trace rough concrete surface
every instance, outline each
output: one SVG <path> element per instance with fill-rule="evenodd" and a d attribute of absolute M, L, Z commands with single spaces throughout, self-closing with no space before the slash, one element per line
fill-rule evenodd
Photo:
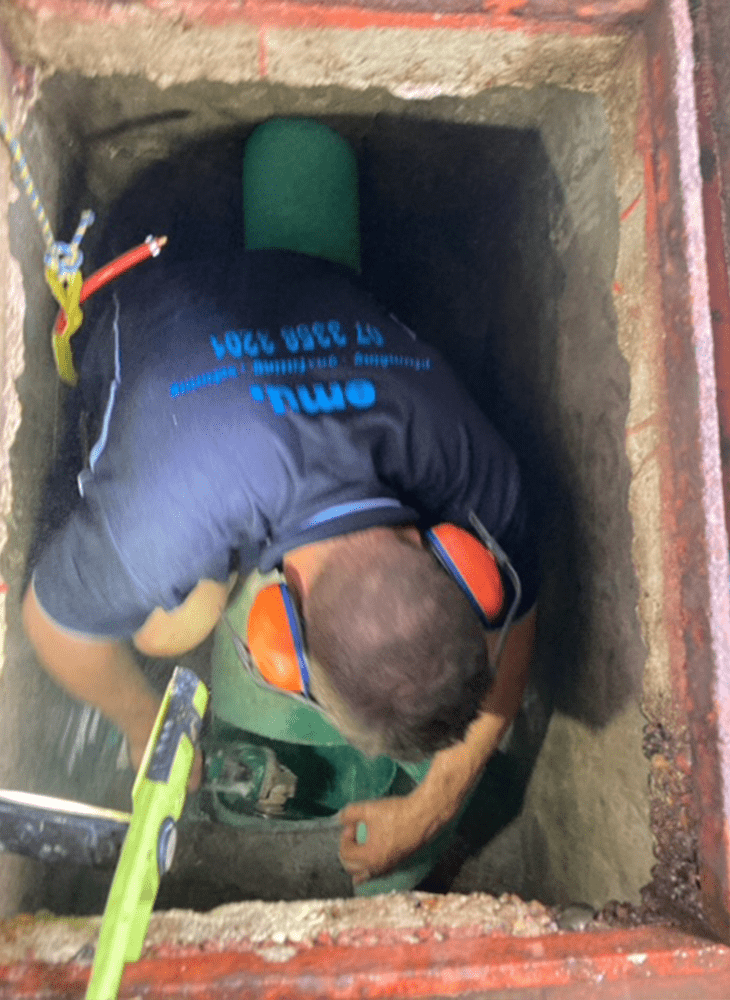
<path fill-rule="evenodd" d="M 576 898 L 576 873 L 580 872 L 581 899 L 595 903 L 615 899 L 639 901 L 634 886 L 641 886 L 646 879 L 648 821 L 645 788 L 631 777 L 636 767 L 635 749 L 625 741 L 626 732 L 640 730 L 644 719 L 634 703 L 593 734 L 586 734 L 581 724 L 558 711 L 554 712 L 533 773 L 520 816 L 491 842 L 487 850 L 465 862 L 452 886 L 454 891 L 468 892 L 472 883 L 489 885 L 490 892 L 506 891 L 508 885 L 518 885 L 524 898 L 536 897 L 565 905 Z M 612 831 L 621 830 L 621 837 L 595 835 L 594 830 Z M 598 774 L 603 775 L 602 787 L 598 788 Z"/>
<path fill-rule="evenodd" d="M 2 201 L 9 206 L 0 223 L 0 263 L 3 308 L 0 312 L 2 368 L 0 374 L 2 390 L 0 480 L 2 484 L 2 509 L 3 527 L 0 533 L 4 556 L 9 555 L 8 536 L 19 522 L 29 522 L 23 512 L 38 493 L 40 482 L 24 493 L 23 483 L 13 476 L 10 449 L 19 429 L 21 414 L 16 382 L 24 368 L 23 320 L 26 313 L 26 291 L 32 295 L 39 286 L 24 285 L 18 260 L 12 254 L 14 240 L 23 239 L 22 225 L 19 232 L 10 221 L 11 202 L 17 201 L 17 192 L 10 183 L 8 159 L 4 157 L 1 169 Z M 23 734 L 33 737 L 39 730 L 28 730 L 29 707 L 36 694 L 33 678 L 40 672 L 32 666 L 26 671 L 22 655 L 14 660 L 12 636 L 18 636 L 17 585 L 14 574 L 4 563 L 1 576 L 5 588 L 0 597 L 2 628 L 5 645 L 0 673 L 0 730 L 2 745 L 0 756 L 0 786 L 12 783 L 15 776 L 30 771 L 30 763 L 23 755 Z M 13 913 L 28 892 L 32 895 L 37 883 L 38 868 L 24 858 L 6 858 L 0 864 L 0 907 Z M 4 112 L 11 127 L 19 132 L 23 125 L 27 103 L 20 98 L 10 101 L 9 70 L 7 55 L 3 52 L 0 82 Z M 39 454 L 29 450 L 29 470 Z M 50 708 L 50 698 L 38 702 Z M 8 663 L 14 663 L 17 669 L 7 669 Z M 29 235 L 29 245 L 37 245 Z"/>
<path fill-rule="evenodd" d="M 436 18 L 425 30 L 359 25 L 352 31 L 346 10 L 323 25 L 304 8 L 299 19 L 294 7 L 279 14 L 274 7 L 262 14 L 260 24 L 242 18 L 215 25 L 197 23 L 192 33 L 190 20 L 173 9 L 154 11 L 135 3 L 116 8 L 113 15 L 91 20 L 68 18 L 50 8 L 39 18 L 9 0 L 1 0 L 0 15 L 5 43 L 18 60 L 51 71 L 77 72 L 89 76 L 137 73 L 161 86 L 203 80 L 228 83 L 252 82 L 262 75 L 291 86 L 343 86 L 356 90 L 382 86 L 405 98 L 425 98 L 446 94 L 473 95 L 488 87 L 504 85 L 531 86 L 553 85 L 594 91 L 614 70 L 626 43 L 626 35 L 605 33 L 570 35 L 499 30 L 440 28 Z"/>
<path fill-rule="evenodd" d="M 46 71 L 69 71 L 91 76 L 133 72 L 164 86 L 175 83 L 206 79 L 233 83 L 258 77 L 258 28 L 247 24 L 214 28 L 198 25 L 192 35 L 184 18 L 162 16 L 136 4 L 129 4 L 124 12 L 118 7 L 115 17 L 89 21 L 50 16 L 38 18 L 21 9 L 11 0 L 1 0 L 0 7 L 4 42 L 18 60 Z"/>
<path fill-rule="evenodd" d="M 133 49 L 112 44 L 134 21 L 83 25 L 85 45 L 70 44 L 62 23 L 12 18 L 8 4 L 0 6 L 10 44 L 47 77 L 23 138 L 37 179 L 64 235 L 72 232 L 80 207 L 93 207 L 100 216 L 86 243 L 91 263 L 98 264 L 153 231 L 168 233 L 175 253 L 240 238 L 238 168 L 242 142 L 256 120 L 283 113 L 323 115 L 354 142 L 363 175 L 365 279 L 402 320 L 442 348 L 487 410 L 526 457 L 532 489 L 542 509 L 541 551 L 545 574 L 531 709 L 519 720 L 505 766 L 518 790 L 529 780 L 522 815 L 486 848 L 472 828 L 467 849 L 479 851 L 464 867 L 457 883 L 463 891 L 507 889 L 550 902 L 584 901 L 599 907 L 613 897 L 637 901 L 652 864 L 647 765 L 641 750 L 643 682 L 661 703 L 664 660 L 657 471 L 646 422 L 658 419 L 657 378 L 651 339 L 660 331 L 647 286 L 642 220 L 643 164 L 635 149 L 642 53 L 638 44 L 617 38 L 532 40 L 457 33 L 381 32 L 377 39 L 338 31 L 326 36 L 283 28 L 267 36 L 272 78 L 231 85 L 252 75 L 247 55 L 235 66 L 202 43 L 196 62 L 196 29 L 175 35 L 187 54 L 184 66 L 169 62 L 163 35 L 140 33 Z M 2 700 L 13 707 L 16 728 L 1 733 L 2 753 L 20 752 L 20 763 L 5 773 L 19 785 L 97 799 L 123 795 L 124 775 L 113 789 L 90 785 L 91 761 L 112 735 L 55 692 L 31 660 L 16 621 L 27 555 L 37 541 L 41 483 L 57 457 L 66 403 L 58 397 L 45 345 L 52 311 L 39 278 L 39 255 L 26 205 L 18 202 L 10 211 L 14 253 L 22 263 L 27 307 L 25 372 L 18 383 L 24 418 L 13 448 L 14 512 L 2 568 L 12 588 Z M 314 838 L 285 863 L 318 871 L 317 892 L 342 894 L 335 860 L 328 876 L 319 862 L 322 844 Z M 37 905 L 45 890 L 64 909 L 79 882 L 43 871 L 43 886 L 9 907 Z M 70 457 L 39 523 L 45 531 L 60 517 L 71 480 Z M 405 50 L 420 52 L 424 72 L 401 73 Z M 392 94 L 436 93 L 434 100 L 402 100 Z M 253 849 L 241 866 L 257 871 Z M 637 428 L 627 457 L 626 427 Z M 489 62 L 494 45 L 510 56 Z M 53 73 L 54 62 L 82 74 Z M 326 71 L 311 69 L 329 51 Z M 464 82 L 464 59 L 477 73 Z M 83 750 L 68 767 L 74 743 Z"/>
<path fill-rule="evenodd" d="M 499 899 L 482 894 L 438 896 L 415 892 L 360 900 L 346 899 L 284 903 L 257 902 L 224 906 L 205 914 L 180 910 L 153 915 L 145 944 L 145 956 L 170 947 L 185 949 L 251 950 L 272 961 L 285 961 L 302 948 L 324 943 L 344 945 L 373 944 L 381 939 L 390 943 L 416 943 L 425 939 L 493 934 L 533 937 L 559 930 L 552 913 L 538 902 L 526 903 L 516 897 L 505 895 Z M 89 960 L 100 925 L 99 919 L 69 919 L 52 923 L 19 918 L 0 923 L 0 965 L 32 960 L 51 963 Z"/>
<path fill-rule="evenodd" d="M 383 86 L 397 96 L 408 99 L 431 98 L 446 94 L 472 96 L 490 87 L 501 86 L 528 87 L 550 85 L 569 88 L 591 88 L 613 71 L 627 41 L 622 37 L 589 37 L 581 40 L 550 34 L 535 36 L 513 32 L 492 32 L 488 34 L 442 29 L 420 32 L 407 30 L 370 28 L 356 33 L 340 29 L 309 30 L 272 28 L 267 34 L 267 73 L 272 80 L 299 86 L 346 86 L 354 90 Z"/>

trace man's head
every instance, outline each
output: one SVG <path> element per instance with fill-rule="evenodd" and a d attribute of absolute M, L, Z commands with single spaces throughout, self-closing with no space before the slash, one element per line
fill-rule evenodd
<path fill-rule="evenodd" d="M 384 753 L 402 759 L 419 759 L 463 738 L 490 683 L 484 633 L 465 595 L 423 546 L 414 530 L 375 529 L 340 539 L 332 546 L 306 593 L 304 603 L 308 649 L 312 663 L 312 687 L 317 698 L 330 710 L 348 738 L 369 753 Z"/>

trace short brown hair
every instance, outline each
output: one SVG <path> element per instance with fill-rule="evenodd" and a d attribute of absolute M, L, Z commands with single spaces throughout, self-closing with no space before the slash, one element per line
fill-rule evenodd
<path fill-rule="evenodd" d="M 466 597 L 429 552 L 399 537 L 394 531 L 381 531 L 369 539 L 366 532 L 332 555 L 313 584 L 307 600 L 307 644 L 312 657 L 326 674 L 328 682 L 361 727 L 377 736 L 384 753 L 402 760 L 421 759 L 463 738 L 490 684 L 485 637 L 480 624 Z"/>

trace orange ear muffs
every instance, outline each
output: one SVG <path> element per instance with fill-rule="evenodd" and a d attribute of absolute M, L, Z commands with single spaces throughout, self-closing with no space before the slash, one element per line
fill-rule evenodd
<path fill-rule="evenodd" d="M 503 581 L 494 555 L 471 533 L 453 524 L 441 524 L 426 532 L 426 538 L 434 555 L 454 579 L 466 595 L 485 626 L 491 627 L 502 611 L 505 595 Z"/>
<path fill-rule="evenodd" d="M 248 647 L 258 669 L 266 681 L 278 688 L 309 696 L 309 672 L 302 633 L 296 610 L 287 586 L 283 584 L 274 584 L 261 590 L 254 600 L 248 619 L 247 638 Z"/>
<path fill-rule="evenodd" d="M 301 626 L 289 589 L 284 583 L 270 585 L 259 592 L 253 602 L 248 620 L 247 644 L 257 668 L 265 680 L 273 686 L 287 691 L 310 696 L 309 671 Z M 501 575 L 495 557 L 480 541 L 469 532 L 452 524 L 440 524 L 426 533 L 426 539 L 436 557 L 464 592 L 485 626 L 491 628 L 502 610 L 505 594 Z"/>

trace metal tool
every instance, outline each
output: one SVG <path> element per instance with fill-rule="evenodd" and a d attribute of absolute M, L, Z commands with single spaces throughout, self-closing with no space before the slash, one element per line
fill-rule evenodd
<path fill-rule="evenodd" d="M 16 791 L 0 790 L 0 851 L 20 854 L 49 862 L 69 862 L 100 867 L 111 867 L 116 864 L 132 817 L 130 813 L 92 806 L 85 803 L 48 796 Z"/>

